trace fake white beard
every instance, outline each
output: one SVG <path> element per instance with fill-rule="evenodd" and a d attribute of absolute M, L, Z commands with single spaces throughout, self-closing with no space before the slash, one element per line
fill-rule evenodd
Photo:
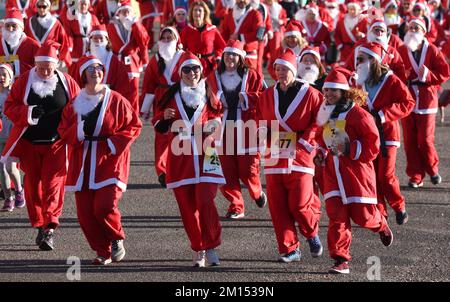
<path fill-rule="evenodd" d="M 158 41 L 158 52 L 163 59 L 167 62 L 171 61 L 173 58 L 176 52 L 177 48 L 177 41 L 175 40 L 171 40 L 173 41 L 167 42 Z"/>
<path fill-rule="evenodd" d="M 235 21 L 239 21 L 244 15 L 246 11 L 245 7 L 244 9 L 240 9 L 236 4 L 233 9 L 233 17 Z"/>
<path fill-rule="evenodd" d="M 384 20 L 387 26 L 392 25 L 400 23 L 399 22 L 398 16 L 395 14 L 385 14 L 384 16 Z"/>
<path fill-rule="evenodd" d="M 377 36 L 371 31 L 369 31 L 367 35 L 367 40 L 370 42 L 377 42 L 381 44 L 385 48 L 387 48 L 388 44 L 388 40 L 387 35 Z"/>
<path fill-rule="evenodd" d="M 351 29 L 352 29 L 358 24 L 359 20 L 358 16 L 353 18 L 348 15 L 345 15 L 345 17 L 344 22 L 347 27 Z"/>
<path fill-rule="evenodd" d="M 329 9 L 327 7 L 327 10 L 330 15 L 333 19 L 336 19 L 338 17 L 339 13 L 340 13 L 339 8 L 335 7 L 337 8 Z"/>
<path fill-rule="evenodd" d="M 52 23 L 53 21 L 53 16 L 49 13 L 48 13 L 43 17 L 38 16 L 37 19 L 37 20 L 40 24 L 42 26 L 46 29 L 48 29 Z"/>
<path fill-rule="evenodd" d="M 270 15 L 272 19 L 279 19 L 279 15 L 281 11 L 282 7 L 279 3 L 275 2 L 273 2 L 269 9 Z"/>
<path fill-rule="evenodd" d="M 79 23 L 81 27 L 85 27 L 90 28 L 91 18 L 88 11 L 88 13 L 85 14 L 77 13 L 77 18 Z"/>
<path fill-rule="evenodd" d="M 424 39 L 424 34 L 421 32 L 415 32 L 417 33 L 409 32 L 409 31 L 405 34 L 404 38 L 404 42 L 407 47 L 412 51 L 416 51 L 423 41 Z"/>
<path fill-rule="evenodd" d="M 225 0 L 223 1 L 225 8 L 230 9 L 228 8 L 233 8 L 235 6 L 236 2 L 235 0 Z"/>
<path fill-rule="evenodd" d="M 31 78 L 32 83 L 31 86 L 33 90 L 36 94 L 42 98 L 44 98 L 47 96 L 52 96 L 57 86 L 58 81 L 58 77 L 55 73 L 51 78 L 44 80 L 39 77 L 35 71 L 32 74 L 32 80 Z"/>
<path fill-rule="evenodd" d="M 97 44 L 92 41 L 91 40 L 90 47 L 90 51 L 92 55 L 93 55 L 101 61 L 104 66 L 106 66 L 106 61 L 108 54 L 109 56 L 109 52 L 106 48 L 107 42 Z"/>
<path fill-rule="evenodd" d="M 257 9 L 258 9 L 258 8 L 260 4 L 260 0 L 251 0 L 250 4 L 252 8 Z"/>
<path fill-rule="evenodd" d="M 181 86 L 180 92 L 183 100 L 186 105 L 191 108 L 195 109 L 202 103 L 206 103 L 206 90 L 205 81 L 206 80 L 202 79 L 195 88 L 186 85 L 183 80 L 180 83 L 180 88 Z"/>
<path fill-rule="evenodd" d="M 298 66 L 298 76 L 302 79 L 312 84 L 314 84 L 317 79 L 319 75 L 319 69 L 317 65 L 313 64 L 309 64 L 299 63 Z"/>
<path fill-rule="evenodd" d="M 227 91 L 231 91 L 235 90 L 237 86 L 241 83 L 242 79 L 239 75 L 236 70 L 232 72 L 226 72 L 228 71 L 223 72 L 220 76 L 222 85 L 224 86 Z"/>
<path fill-rule="evenodd" d="M 78 96 L 74 99 L 73 106 L 74 110 L 77 114 L 84 115 L 85 115 L 94 110 L 102 99 L 104 94 L 100 93 L 95 95 L 88 95 L 85 90 L 86 89 L 82 89 Z"/>
<path fill-rule="evenodd" d="M 316 123 L 318 126 L 322 126 L 326 124 L 328 121 L 336 105 L 335 104 L 331 105 L 327 104 L 326 100 L 324 100 L 318 112 L 318 114 L 316 118 Z"/>
<path fill-rule="evenodd" d="M 295 13 L 294 18 L 295 20 L 300 21 L 301 21 L 301 22 L 305 20 L 306 16 L 306 10 L 304 9 L 300 9 Z"/>
<path fill-rule="evenodd" d="M 17 30 L 11 32 L 7 30 L 4 28 L 2 28 L 2 33 L 3 37 L 10 47 L 14 49 L 20 44 L 20 40 L 22 36 L 23 32 L 21 29 L 17 29 Z"/>
<path fill-rule="evenodd" d="M 370 69 L 370 62 L 368 59 L 367 61 L 358 65 L 357 68 L 356 72 L 357 74 L 357 79 L 356 81 L 358 85 L 363 85 L 367 79 L 369 75 Z"/>
<path fill-rule="evenodd" d="M 134 18 L 130 16 L 125 17 L 122 15 L 120 15 L 119 18 L 120 22 L 122 23 L 126 30 L 130 31 L 134 20 Z"/>
<path fill-rule="evenodd" d="M 292 50 L 297 57 L 299 56 L 302 50 L 302 48 L 300 48 L 297 44 L 297 46 L 293 48 L 287 47 L 288 48 Z"/>

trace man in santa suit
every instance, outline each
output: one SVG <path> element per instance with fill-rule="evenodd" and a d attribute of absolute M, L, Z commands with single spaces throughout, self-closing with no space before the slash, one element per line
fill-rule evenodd
<path fill-rule="evenodd" d="M 384 20 L 390 30 L 391 28 L 391 30 L 393 34 L 397 34 L 398 30 L 398 28 L 403 22 L 403 18 L 399 15 L 397 2 L 394 0 L 383 0 L 381 3 L 381 7 L 384 13 Z"/>
<path fill-rule="evenodd" d="M 405 152 L 407 161 L 406 172 L 409 177 L 409 187 L 416 188 L 423 186 L 423 180 L 426 174 L 430 175 L 432 183 L 436 185 L 442 182 L 438 167 L 439 159 L 434 145 L 436 112 L 438 111 L 438 101 L 437 92 L 440 87 L 450 76 L 450 71 L 445 59 L 439 49 L 428 41 L 425 37 L 427 27 L 423 19 L 413 18 L 408 24 L 404 41 L 405 43 L 399 50 L 405 64 L 408 81 L 408 86 L 412 95 L 415 99 L 416 105 L 412 113 L 407 117 L 402 120 Z"/>
<path fill-rule="evenodd" d="M 430 43 L 435 43 L 438 37 L 438 31 L 437 27 L 439 26 L 433 18 L 428 15 L 428 8 L 426 3 L 417 1 L 414 5 L 411 14 L 411 18 L 419 18 L 423 19 L 426 26 L 426 32 L 425 36 Z M 407 30 L 407 23 L 409 19 L 405 19 L 405 21 L 399 26 L 398 30 L 398 34 L 401 39 L 404 39 L 404 36 Z"/>
<path fill-rule="evenodd" d="M 155 42 L 154 39 L 154 25 L 155 21 L 162 25 L 161 21 L 162 21 L 163 10 L 164 6 L 164 0 L 137 0 L 139 4 L 140 14 L 140 21 L 147 31 L 149 38 L 149 42 L 148 47 L 150 50 Z"/>
<path fill-rule="evenodd" d="M 65 23 L 63 23 L 67 33 L 70 40 L 72 61 L 74 63 L 78 61 L 80 57 L 84 55 L 87 51 L 88 46 L 89 42 L 89 34 L 93 27 L 97 26 L 100 24 L 96 16 L 89 12 L 90 0 L 78 0 L 78 8 L 75 17 L 71 20 L 66 19 Z"/>
<path fill-rule="evenodd" d="M 196 0 L 167 0 L 169 1 L 164 1 L 163 16 L 163 24 L 167 23 L 175 17 L 175 12 L 177 8 L 184 8 L 186 12 L 188 12 L 191 5 Z"/>
<path fill-rule="evenodd" d="M 262 67 L 263 63 L 264 49 L 267 44 L 268 40 L 269 39 L 273 38 L 273 30 L 271 20 L 270 11 L 268 7 L 264 4 L 259 1 L 261 0 L 250 0 L 250 5 L 261 14 L 263 22 L 264 32 L 263 40 L 259 42 L 258 51 L 257 71 L 262 75 L 263 74 Z"/>
<path fill-rule="evenodd" d="M 239 40 L 245 43 L 246 59 L 246 63 L 252 68 L 257 69 L 258 65 L 258 55 L 259 43 L 263 40 L 265 31 L 264 24 L 261 14 L 250 5 L 250 0 L 237 0 L 232 12 L 226 16 L 222 24 L 222 36 L 225 41 L 232 40 Z"/>
<path fill-rule="evenodd" d="M 28 18 L 32 16 L 37 13 L 37 9 L 35 5 L 36 1 L 37 0 L 24 0 L 26 1 L 18 0 L 7 0 L 5 6 L 5 8 L 6 12 L 7 12 L 13 9 L 17 9 L 21 12 L 24 19 Z"/>
<path fill-rule="evenodd" d="M 152 57 L 148 66 L 145 72 L 142 87 L 142 93 L 140 99 L 140 111 L 146 121 L 150 116 L 150 111 L 156 112 L 158 102 L 164 94 L 174 83 L 172 77 L 176 78 L 177 71 L 176 68 L 180 58 L 184 51 L 180 49 L 180 38 L 177 30 L 173 27 L 164 27 L 161 31 L 158 43 L 158 52 Z M 155 131 L 155 140 L 154 144 L 155 150 L 155 168 L 160 184 L 165 188 L 166 164 L 167 158 L 168 136 L 167 134 Z"/>
<path fill-rule="evenodd" d="M 145 69 L 149 61 L 148 50 L 148 44 L 149 38 L 145 29 L 139 21 L 134 16 L 133 9 L 129 0 L 123 0 L 120 4 L 113 22 L 109 23 L 107 27 L 108 36 L 111 43 L 113 52 L 118 55 L 121 61 L 126 65 L 129 77 L 131 81 L 134 92 L 133 97 L 129 100 L 138 114 L 139 111 L 139 96 L 138 92 L 139 88 L 139 84 L 140 72 Z"/>
<path fill-rule="evenodd" d="M 13 122 L 13 128 L 4 148 L 1 159 L 3 163 L 10 161 L 21 162 L 20 168 L 25 172 L 24 187 L 28 212 L 32 227 L 37 228 L 39 232 L 35 243 L 43 250 L 54 250 L 53 233 L 58 226 L 64 199 L 64 185 L 66 177 L 66 144 L 61 140 L 57 130 L 63 109 L 69 103 L 78 95 L 79 87 L 70 76 L 61 72 L 56 69 L 59 62 L 57 51 L 59 45 L 53 44 L 45 44 L 37 51 L 35 59 L 36 67 L 22 74 L 15 82 L 5 104 L 4 114 Z"/>
<path fill-rule="evenodd" d="M 215 1 L 215 8 L 214 13 L 215 17 L 219 19 L 220 21 L 221 24 L 225 18 L 225 16 L 232 12 L 234 5 L 235 7 L 236 1 L 237 0 L 219 0 Z"/>
<path fill-rule="evenodd" d="M 95 10 L 95 14 L 97 17 L 100 23 L 103 24 L 108 25 L 114 17 L 117 9 L 119 6 L 119 0 L 100 0 L 97 4 L 94 9 Z"/>
<path fill-rule="evenodd" d="M 78 219 L 81 227 L 91 247 L 97 254 L 92 264 L 99 265 L 105 265 L 113 261 L 120 262 L 126 254 L 123 242 L 125 235 L 121 222 L 121 216 L 118 206 L 122 193 L 126 191 L 130 165 L 130 146 L 139 135 L 142 127 L 141 121 L 129 103 L 123 96 L 107 87 L 103 82 L 103 65 L 98 59 L 92 56 L 87 56 L 80 59 L 80 65 L 79 76 L 83 79 L 84 87 L 74 101 L 64 109 L 58 131 L 63 139 L 69 146 L 70 159 L 68 167 L 66 187 L 67 191 L 75 192 Z"/>
<path fill-rule="evenodd" d="M 394 73 L 397 76 L 404 82 L 406 82 L 406 76 L 404 63 L 402 58 L 396 48 L 392 45 L 398 37 L 392 34 L 388 38 L 387 33 L 388 33 L 386 25 L 382 19 L 374 19 L 370 25 L 366 38 L 360 39 L 356 44 L 348 58 L 344 66 L 347 69 L 352 71 L 356 70 L 357 62 L 356 58 L 360 47 L 368 42 L 376 42 L 382 45 L 384 50 L 381 56 L 382 60 L 382 63 L 390 67 L 390 68 Z M 391 37 L 395 37 L 394 39 Z"/>
<path fill-rule="evenodd" d="M 0 63 L 9 63 L 13 69 L 16 77 L 30 69 L 34 66 L 34 57 L 40 46 L 37 42 L 25 35 L 24 31 L 24 25 L 22 15 L 18 9 L 12 9 L 8 11 L 4 21 L 5 23 L 2 29 L 2 35 L 0 51 Z"/>
<path fill-rule="evenodd" d="M 306 13 L 305 17 L 301 22 L 303 26 L 302 34 L 308 42 L 308 45 L 312 47 L 318 47 L 323 61 L 324 61 L 326 52 L 331 42 L 330 31 L 327 26 L 327 24 L 320 19 L 319 15 L 319 11 L 317 6 L 312 4 L 306 9 Z"/>
<path fill-rule="evenodd" d="M 328 27 L 330 31 L 330 32 L 334 32 L 335 29 L 339 20 L 344 17 L 345 14 L 340 11 L 339 6 L 337 0 L 327 0 L 326 2 L 325 0 L 326 10 L 328 14 L 331 18 L 331 22 L 328 23 Z"/>
<path fill-rule="evenodd" d="M 340 51 L 340 55 L 339 64 L 343 65 L 349 56 L 354 45 L 358 40 L 363 38 L 366 36 L 367 26 L 367 17 L 361 14 L 361 8 L 359 2 L 356 2 L 356 0 L 349 0 L 347 7 L 348 12 L 337 24 L 335 29 L 334 36 L 337 49 Z"/>
<path fill-rule="evenodd" d="M 400 3 L 401 4 L 398 10 L 398 13 L 400 17 L 402 17 L 403 20 L 407 20 L 411 16 L 414 2 L 416 2 L 413 0 L 401 0 Z"/>
<path fill-rule="evenodd" d="M 71 65 L 70 44 L 69 38 L 62 24 L 50 12 L 50 0 L 36 0 L 36 6 L 38 10 L 38 13 L 29 18 L 26 23 L 25 30 L 26 35 L 39 43 L 39 45 L 43 45 L 47 41 L 53 41 L 59 43 L 61 46 L 59 50 L 61 61 L 65 61 L 64 62 L 68 68 Z"/>
<path fill-rule="evenodd" d="M 314 139 L 316 128 L 315 119 L 322 101 L 322 94 L 305 82 L 297 80 L 297 56 L 289 49 L 275 61 L 275 70 L 277 74 L 278 82 L 273 86 L 265 90 L 261 95 L 258 106 L 260 127 L 266 127 L 270 136 L 264 162 L 264 172 L 266 176 L 268 203 L 280 255 L 279 261 L 284 262 L 300 261 L 301 256 L 299 239 L 297 235 L 296 223 L 301 234 L 307 239 L 312 257 L 320 257 L 323 250 L 318 234 L 320 215 L 320 199 L 314 194 L 313 187 L 315 143 Z"/>
<path fill-rule="evenodd" d="M 287 21 L 286 11 L 282 7 L 277 1 L 271 0 L 265 0 L 265 3 L 268 7 L 272 25 L 273 36 L 271 37 L 268 36 L 268 42 L 264 52 L 264 62 L 268 63 L 271 59 L 276 56 L 276 51 L 281 45 L 283 37 L 283 29 Z"/>

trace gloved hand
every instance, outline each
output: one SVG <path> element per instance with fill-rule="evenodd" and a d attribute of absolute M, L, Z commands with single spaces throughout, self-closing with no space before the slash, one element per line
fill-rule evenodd
<path fill-rule="evenodd" d="M 38 119 L 42 117 L 45 113 L 45 111 L 42 105 L 39 105 L 35 106 L 32 110 L 32 118 L 34 119 Z"/>

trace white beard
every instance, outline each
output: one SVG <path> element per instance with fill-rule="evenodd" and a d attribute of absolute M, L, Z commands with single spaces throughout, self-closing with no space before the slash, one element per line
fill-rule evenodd
<path fill-rule="evenodd" d="M 376 42 L 381 44 L 386 49 L 388 45 L 388 39 L 387 35 L 377 36 L 371 31 L 367 33 L 367 40 L 370 42 Z"/>
<path fill-rule="evenodd" d="M 287 47 L 288 48 L 292 50 L 297 57 L 299 56 L 302 50 L 302 48 L 300 48 L 297 44 L 297 46 L 293 48 Z"/>
<path fill-rule="evenodd" d="M 346 15 L 344 21 L 345 25 L 350 29 L 352 29 L 358 24 L 359 20 L 358 16 L 353 18 L 348 15 Z"/>
<path fill-rule="evenodd" d="M 242 79 L 237 72 L 238 71 L 228 72 L 226 71 L 220 75 L 221 79 L 221 82 L 227 91 L 231 91 L 235 90 L 237 86 L 241 83 Z"/>
<path fill-rule="evenodd" d="M 54 17 L 49 13 L 48 13 L 43 17 L 38 16 L 37 19 L 37 20 L 40 24 L 40 25 L 46 29 L 48 29 L 52 23 L 54 19 Z"/>
<path fill-rule="evenodd" d="M 180 88 L 180 93 L 185 104 L 189 107 L 195 109 L 202 103 L 206 103 L 206 92 L 205 79 L 201 79 L 196 88 L 188 86 L 182 81 L 180 82 L 181 90 Z"/>
<path fill-rule="evenodd" d="M 134 17 L 129 16 L 127 17 L 122 16 L 124 15 L 120 15 L 119 19 L 121 23 L 122 23 L 126 30 L 130 31 L 132 26 L 134 22 Z"/>
<path fill-rule="evenodd" d="M 236 4 L 233 9 L 233 17 L 235 21 L 239 21 L 244 15 L 246 11 L 245 7 L 244 9 L 240 9 Z"/>
<path fill-rule="evenodd" d="M 281 11 L 282 7 L 279 3 L 273 2 L 274 3 L 270 6 L 269 10 L 271 18 L 279 20 L 279 15 Z"/>
<path fill-rule="evenodd" d="M 306 81 L 311 84 L 314 84 L 317 79 L 319 75 L 319 70 L 318 66 L 314 64 L 308 65 L 303 63 L 299 63 L 298 66 L 298 74 L 300 78 Z"/>
<path fill-rule="evenodd" d="M 300 9 L 295 13 L 294 18 L 295 20 L 300 21 L 301 21 L 301 22 L 305 20 L 306 16 L 306 10 L 304 9 Z"/>
<path fill-rule="evenodd" d="M 236 2 L 235 0 L 225 0 L 223 1 L 225 8 L 230 9 L 228 8 L 233 8 L 235 6 Z"/>
<path fill-rule="evenodd" d="M 85 27 L 89 29 L 91 25 L 91 15 L 90 17 L 89 13 L 84 14 L 78 13 L 77 16 L 78 21 L 80 25 L 82 28 Z"/>
<path fill-rule="evenodd" d="M 53 94 L 57 86 L 58 81 L 58 77 L 55 73 L 51 78 L 44 80 L 39 77 L 35 71 L 33 73 L 32 71 L 32 76 L 31 80 L 32 82 L 31 86 L 33 90 L 36 94 L 42 98 L 44 98 L 47 96 L 53 96 Z"/>
<path fill-rule="evenodd" d="M 177 41 L 175 40 L 171 40 L 173 41 L 167 42 L 158 41 L 158 52 L 163 59 L 167 62 L 170 62 L 173 58 L 176 52 L 177 48 Z"/>
<path fill-rule="evenodd" d="M 252 8 L 257 9 L 258 9 L 258 8 L 260 4 L 260 0 L 251 0 L 250 4 Z"/>
<path fill-rule="evenodd" d="M 417 50 L 418 48 L 422 43 L 424 39 L 424 34 L 421 32 L 414 33 L 412 32 L 407 32 L 404 37 L 404 42 L 407 47 L 413 52 Z"/>
<path fill-rule="evenodd" d="M 78 114 L 82 115 L 86 115 L 90 112 L 94 110 L 103 98 L 103 94 L 101 93 L 94 95 L 88 95 L 85 90 L 86 89 L 82 89 L 78 96 L 74 99 L 73 105 L 74 111 Z"/>
<path fill-rule="evenodd" d="M 387 26 L 392 25 L 398 24 L 399 23 L 398 16 L 396 15 L 389 15 L 385 14 L 384 16 L 384 20 Z"/>
<path fill-rule="evenodd" d="M 338 16 L 340 12 L 338 7 L 331 9 L 327 9 L 328 12 L 333 19 L 336 19 Z"/>
<path fill-rule="evenodd" d="M 366 62 L 359 64 L 356 71 L 357 75 L 357 79 L 356 81 L 358 85 L 363 85 L 367 79 L 369 75 L 370 69 L 370 62 L 368 59 Z"/>
<path fill-rule="evenodd" d="M 4 28 L 2 28 L 2 33 L 3 37 L 10 47 L 14 49 L 20 44 L 20 40 L 22 36 L 23 32 L 21 29 L 18 29 L 12 32 L 9 31 Z"/>
<path fill-rule="evenodd" d="M 328 105 L 326 101 L 327 100 L 324 100 L 318 112 L 318 114 L 316 118 L 316 123 L 318 126 L 322 126 L 326 124 L 328 121 L 336 105 L 335 104 L 331 105 Z"/>
<path fill-rule="evenodd" d="M 106 42 L 102 44 L 97 44 L 91 41 L 90 46 L 90 51 L 92 55 L 93 55 L 101 61 L 104 66 L 106 66 L 106 60 L 109 54 L 109 52 L 106 48 L 107 42 Z"/>

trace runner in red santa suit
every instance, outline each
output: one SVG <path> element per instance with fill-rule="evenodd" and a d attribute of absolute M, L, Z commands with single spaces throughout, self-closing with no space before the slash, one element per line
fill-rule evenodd
<path fill-rule="evenodd" d="M 275 70 L 278 80 L 276 84 L 263 92 L 260 98 L 259 111 L 260 127 L 269 127 L 270 140 L 264 162 L 264 172 L 266 179 L 269 208 L 276 236 L 280 256 L 279 261 L 284 262 L 299 261 L 301 257 L 300 244 L 296 229 L 296 222 L 300 232 L 308 241 L 312 257 L 318 257 L 324 252 L 318 234 L 320 215 L 320 201 L 313 191 L 313 181 L 314 169 L 313 158 L 315 151 L 315 117 L 322 102 L 322 96 L 319 91 L 309 86 L 309 84 L 296 79 L 297 71 L 297 59 L 293 51 L 287 49 L 284 54 L 275 61 Z"/>
<path fill-rule="evenodd" d="M 425 38 L 426 26 L 422 19 L 412 18 L 408 24 L 408 30 L 405 36 L 405 44 L 401 47 L 399 51 L 403 59 L 408 77 L 408 86 L 412 95 L 416 102 L 415 108 L 410 115 L 402 120 L 402 126 L 403 130 L 405 151 L 407 162 L 406 169 L 406 173 L 409 177 L 409 187 L 416 188 L 423 186 L 423 180 L 426 174 L 430 175 L 432 183 L 436 185 L 442 182 L 438 167 L 439 161 L 437 152 L 434 145 L 435 131 L 435 124 L 436 114 L 438 110 L 438 103 L 437 92 L 440 87 L 450 76 L 450 70 L 441 52 Z"/>
<path fill-rule="evenodd" d="M 398 27 L 403 23 L 403 19 L 399 14 L 398 9 L 398 5 L 396 0 L 384 0 L 382 1 L 381 2 L 381 7 L 384 14 L 384 20 L 387 26 L 392 32 L 393 34 L 397 34 L 398 32 Z"/>
<path fill-rule="evenodd" d="M 184 50 L 192 52 L 199 58 L 202 63 L 204 74 L 206 78 L 211 72 L 217 68 L 217 61 L 220 61 L 223 49 L 226 44 L 216 26 L 211 24 L 209 9 L 205 2 L 201 1 L 199 2 L 195 2 L 191 5 L 188 18 L 189 24 L 185 27 L 181 33 L 181 40 Z"/>
<path fill-rule="evenodd" d="M 239 40 L 245 43 L 246 63 L 250 68 L 257 69 L 258 59 L 258 52 L 259 42 L 263 40 L 265 30 L 263 20 L 261 14 L 250 5 L 250 0 L 236 0 L 236 4 L 233 8 L 232 13 L 228 14 L 221 25 L 221 30 L 222 36 L 225 41 L 232 40 Z"/>
<path fill-rule="evenodd" d="M 404 36 L 407 31 L 407 24 L 411 18 L 418 18 L 423 20 L 426 26 L 426 32 L 425 36 L 430 43 L 435 43 L 438 37 L 438 31 L 437 26 L 439 26 L 434 19 L 433 19 L 428 15 L 429 11 L 426 3 L 422 1 L 415 1 L 410 18 L 406 19 L 398 28 L 398 34 L 400 38 L 404 40 Z"/>
<path fill-rule="evenodd" d="M 263 64 L 264 50 L 267 45 L 269 39 L 273 38 L 273 31 L 270 12 L 268 7 L 259 0 L 250 0 L 250 6 L 259 12 L 262 18 L 263 23 L 261 31 L 263 32 L 263 38 L 259 41 L 258 50 L 257 54 L 258 58 L 256 70 L 263 76 Z"/>
<path fill-rule="evenodd" d="M 9 63 L 13 69 L 16 77 L 32 68 L 34 65 L 34 57 L 40 46 L 37 42 L 30 38 L 23 32 L 24 26 L 22 15 L 18 9 L 13 9 L 8 11 L 4 21 L 4 26 L 2 29 L 2 35 L 0 51 L 0 63 Z"/>
<path fill-rule="evenodd" d="M 139 111 L 139 84 L 140 72 L 145 69 L 149 61 L 148 50 L 148 42 L 149 38 L 145 29 L 139 21 L 134 16 L 133 9 L 129 0 L 124 0 L 119 3 L 119 8 L 117 9 L 114 21 L 110 22 L 107 27 L 108 36 L 111 43 L 113 51 L 126 66 L 131 83 L 132 81 L 133 97 L 129 100 L 137 114 Z"/>
<path fill-rule="evenodd" d="M 268 42 L 265 48 L 264 57 L 264 61 L 266 65 L 276 56 L 276 52 L 281 45 L 283 38 L 283 31 L 284 27 L 287 22 L 286 12 L 278 2 L 273 0 L 266 0 L 264 1 L 268 8 L 271 20 L 273 34 L 272 38 L 268 36 Z"/>
<path fill-rule="evenodd" d="M 145 120 L 149 119 L 151 109 L 154 113 L 157 111 L 158 103 L 164 94 L 174 83 L 172 77 L 176 78 L 178 74 L 177 65 L 183 52 L 180 48 L 180 38 L 177 31 L 174 27 L 166 27 L 161 30 L 158 45 L 158 51 L 151 59 L 147 69 L 146 69 L 142 86 L 142 91 L 140 99 L 141 107 L 140 111 Z M 155 140 L 154 144 L 155 150 L 155 168 L 158 176 L 158 180 L 163 187 L 166 187 L 166 166 L 169 138 L 169 134 L 159 132 L 155 130 Z"/>
<path fill-rule="evenodd" d="M 58 43 L 61 45 L 59 50 L 61 62 L 62 60 L 68 68 L 71 64 L 70 43 L 69 38 L 62 24 L 58 20 L 57 18 L 50 13 L 50 0 L 36 0 L 37 14 L 27 19 L 25 26 L 25 34 L 36 41 L 41 45 L 48 41 L 53 41 Z"/>
<path fill-rule="evenodd" d="M 216 1 L 215 2 L 215 8 L 214 13 L 215 17 L 219 19 L 221 24 L 222 23 L 225 17 L 232 12 L 233 8 L 236 4 L 236 0 L 218 0 Z"/>
<path fill-rule="evenodd" d="M 121 222 L 121 216 L 118 206 L 122 193 L 126 190 L 130 165 L 130 147 L 134 140 L 139 136 L 142 126 L 141 122 L 128 101 L 123 96 L 107 87 L 103 82 L 104 68 L 101 61 L 92 56 L 87 56 L 80 59 L 80 68 L 79 73 L 84 83 L 84 87 L 72 103 L 65 107 L 58 130 L 63 140 L 68 144 L 70 157 L 66 186 L 66 190 L 75 192 L 78 220 L 85 236 L 91 247 L 97 254 L 92 264 L 103 265 L 122 260 L 125 255 L 125 250 L 123 242 L 125 235 Z"/>
<path fill-rule="evenodd" d="M 149 41 L 148 48 L 151 50 L 155 42 L 154 39 L 154 25 L 155 21 L 159 22 L 159 25 L 162 25 L 161 20 L 162 22 L 163 10 L 165 1 L 161 0 L 136 0 L 139 4 L 140 14 L 140 21 L 145 28 L 149 37 Z"/>
<path fill-rule="evenodd" d="M 118 9 L 120 0 L 99 0 L 97 4 L 94 8 L 95 13 L 100 23 L 105 25 L 106 26 L 114 19 L 117 8 Z"/>
<path fill-rule="evenodd" d="M 64 199 L 64 185 L 66 177 L 66 146 L 59 136 L 57 130 L 63 109 L 79 93 L 79 88 L 75 81 L 68 75 L 61 72 L 56 69 L 59 62 L 57 52 L 59 45 L 53 44 L 44 44 L 38 51 L 35 56 L 36 67 L 22 74 L 15 82 L 5 103 L 4 113 L 13 123 L 13 128 L 4 148 L 1 159 L 3 163 L 10 161 L 21 162 L 20 168 L 24 171 L 24 188 L 28 212 L 32 227 L 37 228 L 39 232 L 35 243 L 43 250 L 54 250 L 53 237 L 53 232 L 58 227 Z"/>
<path fill-rule="evenodd" d="M 198 58 L 189 52 L 185 52 L 180 59 L 178 67 L 178 75 L 182 80 L 175 83 L 166 93 L 158 105 L 158 109 L 153 119 L 153 123 L 156 130 L 169 135 L 169 147 L 168 151 L 166 183 L 168 188 L 173 189 L 180 211 L 184 227 L 190 241 L 191 247 L 194 252 L 194 267 L 204 267 L 206 261 L 213 266 L 219 265 L 219 259 L 215 250 L 221 243 L 221 227 L 217 210 L 214 201 L 217 192 L 218 184 L 224 184 L 225 182 L 219 158 L 213 142 L 218 136 L 210 134 L 220 128 L 221 107 L 220 102 L 205 84 L 205 80 L 202 77 L 202 65 Z"/>
<path fill-rule="evenodd" d="M 377 207 L 376 176 L 373 163 L 379 152 L 380 143 L 376 126 L 372 116 L 357 104 L 364 102 L 364 95 L 360 90 L 350 89 L 345 75 L 333 69 L 324 82 L 324 100 L 317 118 L 317 124 L 320 126 L 316 137 L 320 148 L 314 159 L 314 164 L 324 166 L 323 180 L 324 184 L 324 196 L 327 214 L 329 218 L 328 235 L 328 246 L 330 257 L 336 261 L 329 273 L 349 274 L 349 268 L 348 263 L 351 259 L 350 252 L 350 246 L 352 239 L 351 220 L 360 226 L 379 234 L 382 243 L 386 246 L 392 245 L 393 235 L 384 216 L 380 213 Z"/>
<path fill-rule="evenodd" d="M 28 18 L 32 16 L 37 13 L 37 9 L 35 5 L 36 1 L 37 0 L 27 0 L 23 1 L 19 0 L 6 0 L 5 7 L 5 11 L 8 12 L 14 9 L 18 9 L 22 14 L 23 18 Z"/>
<path fill-rule="evenodd" d="M 221 61 L 217 70 L 209 76 L 208 81 L 213 91 L 221 101 L 224 111 L 222 122 L 221 148 L 222 152 L 220 158 L 225 178 L 227 183 L 219 188 L 230 204 L 225 218 L 238 219 L 245 217 L 245 207 L 241 189 L 240 180 L 245 184 L 249 191 L 250 197 L 255 201 L 257 206 L 261 208 L 265 206 L 267 198 L 262 189 L 259 173 L 259 163 L 260 155 L 257 149 L 257 141 L 251 142 L 249 135 L 255 138 L 256 124 L 252 132 L 249 124 L 247 129 L 244 124 L 254 122 L 256 117 L 259 96 L 262 89 L 262 79 L 256 71 L 248 68 L 244 62 L 245 55 L 244 44 L 240 41 L 230 40 L 224 50 Z"/>
<path fill-rule="evenodd" d="M 397 149 L 400 145 L 400 127 L 398 121 L 403 118 L 409 115 L 414 108 L 415 102 L 404 82 L 394 74 L 387 66 L 382 63 L 382 55 L 384 51 L 383 47 L 379 44 L 375 42 L 362 44 L 357 53 L 357 82 L 368 95 L 366 99 L 366 104 L 362 107 L 374 116 L 379 133 L 381 147 L 381 151 L 374 163 L 377 176 L 377 192 L 379 207 L 382 214 L 387 217 L 386 201 L 387 201 L 394 211 L 396 216 L 396 220 L 399 225 L 406 223 L 408 219 L 405 206 L 405 199 L 400 190 L 400 185 L 395 172 L 396 158 Z"/>
<path fill-rule="evenodd" d="M 163 13 L 163 24 L 166 24 L 174 18 L 176 14 L 176 10 L 182 8 L 186 12 L 187 12 L 189 8 L 195 1 L 196 0 L 166 0 L 164 4 Z"/>
<path fill-rule="evenodd" d="M 327 24 L 330 31 L 334 32 L 335 29 L 339 20 L 344 17 L 345 14 L 341 12 L 339 8 L 339 4 L 337 0 L 329 0 L 325 1 L 325 2 L 327 14 L 331 17 L 332 21 Z"/>

